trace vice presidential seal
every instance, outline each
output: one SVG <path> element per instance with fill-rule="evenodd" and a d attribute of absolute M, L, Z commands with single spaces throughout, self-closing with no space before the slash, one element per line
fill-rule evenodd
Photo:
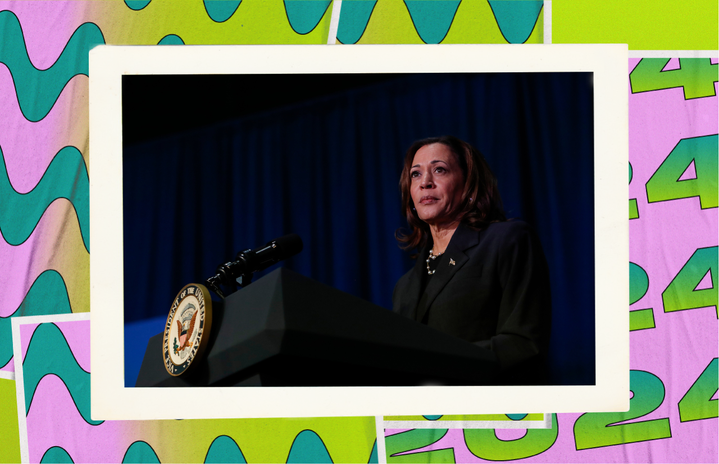
<path fill-rule="evenodd" d="M 168 373 L 173 376 L 179 376 L 186 372 L 194 362 L 198 364 L 210 335 L 212 300 L 206 287 L 200 284 L 188 284 L 179 292 L 172 305 L 166 323 L 163 340 L 163 362 Z"/>

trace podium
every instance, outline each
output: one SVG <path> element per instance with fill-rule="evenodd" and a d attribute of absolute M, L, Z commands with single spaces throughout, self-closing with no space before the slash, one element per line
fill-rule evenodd
<path fill-rule="evenodd" d="M 248 286 L 230 295 L 222 301 L 213 301 L 213 319 L 210 339 L 203 358 L 196 360 L 192 370 L 178 377 L 169 376 L 164 366 L 162 356 L 163 333 L 150 338 L 137 381 L 136 387 L 263 386 L 412 386 L 435 385 L 491 385 L 497 382 L 499 369 L 494 355 L 490 351 L 433 329 L 363 300 L 283 268 L 279 268 Z"/>

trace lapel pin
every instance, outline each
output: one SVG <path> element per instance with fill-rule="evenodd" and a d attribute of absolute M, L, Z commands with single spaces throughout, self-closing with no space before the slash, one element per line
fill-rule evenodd
<path fill-rule="evenodd" d="M 453 266 L 455 265 L 455 261 L 451 258 L 450 259 L 449 264 Z"/>

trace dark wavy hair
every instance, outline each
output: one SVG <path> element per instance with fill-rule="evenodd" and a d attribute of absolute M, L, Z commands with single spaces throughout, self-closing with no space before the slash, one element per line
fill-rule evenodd
<path fill-rule="evenodd" d="M 460 221 L 475 230 L 481 230 L 487 227 L 490 223 L 506 221 L 501 198 L 497 185 L 497 180 L 483 156 L 478 150 L 468 143 L 452 136 L 442 136 L 423 139 L 415 142 L 410 146 L 405 155 L 404 164 L 399 183 L 402 199 L 402 208 L 406 216 L 410 228 L 409 235 L 400 229 L 394 234 L 402 249 L 409 250 L 425 247 L 430 236 L 430 230 L 428 224 L 421 220 L 415 211 L 410 192 L 411 181 L 410 174 L 415 154 L 423 146 L 440 143 L 448 147 L 455 156 L 464 175 L 464 183 L 461 202 L 456 214 Z"/>

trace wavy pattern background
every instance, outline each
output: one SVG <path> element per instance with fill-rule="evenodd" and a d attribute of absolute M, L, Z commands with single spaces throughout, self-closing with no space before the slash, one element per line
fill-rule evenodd
<path fill-rule="evenodd" d="M 52 202 L 46 209 L 29 238 L 16 247 L 0 240 L 0 257 L 3 265 L 0 274 L 0 286 L 5 292 L 0 302 L 0 316 L 6 317 L 17 309 L 36 278 L 45 270 L 54 269 L 61 274 L 67 286 L 73 312 L 89 311 L 89 255 L 84 246 L 75 210 L 69 202 L 63 199 Z"/>
<path fill-rule="evenodd" d="M 89 180 L 87 170 L 81 153 L 74 147 L 65 147 L 57 153 L 45 172 L 42 178 L 32 190 L 26 193 L 17 193 L 10 183 L 1 149 L 0 150 L 0 164 L 0 199 L 5 207 L 0 212 L 0 232 L 5 242 L 11 245 L 19 245 L 26 241 L 34 229 L 50 203 L 60 198 L 67 199 L 75 209 L 83 241 L 89 252 Z"/>
<path fill-rule="evenodd" d="M 122 1 L 104 2 L 87 2 L 80 10 L 85 20 L 101 25 L 107 44 L 156 44 L 169 33 L 177 36 L 186 44 L 326 44 L 329 27 L 331 8 L 327 8 L 321 17 L 317 18 L 317 3 L 325 4 L 325 0 L 289 0 L 290 6 L 286 11 L 284 2 L 269 2 L 254 0 L 243 0 L 229 18 L 218 23 L 208 14 L 207 5 L 215 18 L 222 19 L 227 16 L 230 8 L 236 1 L 204 2 L 200 0 L 152 0 L 143 9 L 133 10 Z M 302 33 L 295 32 L 289 17 L 301 28 Z M 306 30 L 313 24 L 313 29 Z"/>
<path fill-rule="evenodd" d="M 73 305 L 76 311 L 89 311 L 89 207 L 88 179 L 86 161 L 81 150 L 87 150 L 87 84 L 88 50 L 96 44 L 104 42 L 97 25 L 81 25 L 62 38 L 63 26 L 56 26 L 33 36 L 57 40 L 52 44 L 59 44 L 56 56 L 52 54 L 54 46 L 29 45 L 18 17 L 13 11 L 1 10 L 0 15 L 0 32 L 3 38 L 0 42 L 0 85 L 1 123 L 7 130 L 0 134 L 0 202 L 0 259 L 3 265 L 0 275 L 0 286 L 5 292 L 0 307 L 0 363 L 5 371 L 12 371 L 9 318 L 13 315 L 47 314 L 67 312 Z M 38 16 L 37 4 L 25 6 Z M 78 88 L 79 76 L 84 74 L 84 88 Z M 58 143 L 64 136 L 74 145 Z M 38 51 L 31 61 L 29 54 L 30 49 Z M 53 297 L 58 300 L 44 300 L 37 295 Z M 44 272 L 49 269 L 55 270 L 54 277 Z"/>
<path fill-rule="evenodd" d="M 203 0 L 204 6 L 207 13 L 212 20 L 219 23 L 228 20 L 235 13 L 241 2 L 241 0 L 218 1 L 216 0 Z M 138 2 L 149 4 L 149 1 L 145 2 Z"/>
<path fill-rule="evenodd" d="M 338 29 L 338 38 L 341 43 L 445 43 L 482 43 L 493 44 L 544 43 L 542 9 L 543 2 L 535 0 L 520 1 L 510 0 L 477 1 L 465 0 L 405 0 L 401 2 L 369 1 L 350 1 L 342 3 L 342 13 Z"/>
<path fill-rule="evenodd" d="M 14 92 L 0 92 L 0 104 L 3 110 L 0 114 L 0 126 L 5 129 L 0 136 L 0 147 L 2 151 L 2 157 L 10 183 L 18 193 L 27 193 L 37 186 L 58 152 L 65 147 L 73 147 L 81 152 L 86 166 L 88 165 L 87 150 L 88 107 L 87 94 L 87 76 L 79 75 L 69 81 L 46 117 L 37 122 L 29 122 L 23 115 L 20 109 Z M 14 85 L 10 72 L 6 67 L 0 65 L 0 89 L 11 89 Z"/>
<path fill-rule="evenodd" d="M 241 462 L 239 457 L 246 457 L 247 462 L 377 462 L 374 433 L 374 418 L 254 419 L 250 420 L 178 421 L 91 421 L 89 414 L 89 344 L 90 320 L 52 323 L 28 323 L 20 326 L 23 387 L 25 401 L 23 407 L 27 412 L 27 432 L 32 444 L 29 449 L 31 462 L 71 459 L 76 462 Z M 175 437 L 170 440 L 160 437 Z"/>
<path fill-rule="evenodd" d="M 90 373 L 81 367 L 63 334 L 56 324 L 48 323 L 38 325 L 30 336 L 22 336 L 29 340 L 24 351 L 23 366 L 23 376 L 26 414 L 30 411 L 37 390 L 41 381 L 51 374 L 58 377 L 66 387 L 70 394 L 77 411 L 88 424 L 99 425 L 103 421 L 93 421 L 90 416 Z"/>
<path fill-rule="evenodd" d="M 88 56 L 89 50 L 96 45 L 105 43 L 99 28 L 95 24 L 87 23 L 77 28 L 56 62 L 46 70 L 39 70 L 33 66 L 27 53 L 20 24 L 16 15 L 7 10 L 0 12 L 0 28 L 3 32 L 3 40 L 0 44 L 0 61 L 8 67 L 16 84 L 15 89 L 21 110 L 26 119 L 33 122 L 43 119 L 50 110 L 67 82 L 77 74 L 88 74 Z"/>
<path fill-rule="evenodd" d="M 19 307 L 9 316 L 0 318 L 0 334 L 11 334 L 10 318 L 20 316 L 34 316 L 56 314 L 67 314 L 72 312 L 70 306 L 66 288 L 61 275 L 52 269 L 42 273 L 35 281 Z M 13 348 L 11 336 L 0 338 L 0 367 L 5 366 L 11 361 Z"/>
<path fill-rule="evenodd" d="M 87 105 L 87 51 L 96 44 L 222 43 L 326 43 L 332 6 L 329 1 L 197 0 L 119 0 L 107 1 L 0 2 L 0 128 L 3 168 L 0 177 L 0 224 L 4 239 L 0 243 L 0 364 L 9 359 L 9 316 L 89 311 L 89 232 L 87 228 L 87 171 L 89 167 Z M 84 321 L 42 328 L 30 347 L 31 328 L 26 329 L 27 372 L 23 372 L 30 401 L 14 410 L 14 397 L 2 394 L 2 411 L 27 412 L 27 433 L 31 462 L 130 462 L 147 458 L 165 462 L 217 462 L 229 459 L 241 462 L 377 462 L 374 418 L 299 419 L 88 423 L 88 391 L 89 323 Z M 632 368 L 651 367 L 667 392 L 658 408 L 633 422 L 652 425 L 667 418 L 672 435 L 628 444 L 621 442 L 578 452 L 575 431 L 580 415 L 560 415 L 549 432 L 494 431 L 472 440 L 503 440 L 515 449 L 542 450 L 531 461 L 575 462 L 665 460 L 715 460 L 717 436 L 716 399 L 706 398 L 697 419 L 680 421 L 677 405 L 711 361 L 706 352 L 716 353 L 716 308 L 701 308 L 664 314 L 660 293 L 697 247 L 716 246 L 716 208 L 684 218 L 692 199 L 647 204 L 643 185 L 657 167 L 655 156 L 667 155 L 660 134 L 651 139 L 630 139 L 633 171 L 629 192 L 636 198 L 640 222 L 633 224 L 632 257 L 648 273 L 648 291 L 631 308 L 652 311 L 657 327 L 632 333 Z M 543 42 L 542 1 L 402 1 L 344 0 L 337 38 L 343 43 L 539 43 Z M 671 128 L 686 124 L 692 131 L 700 125 L 716 135 L 717 97 L 699 98 L 687 105 L 678 87 L 650 94 L 657 102 L 636 106 L 630 116 L 631 134 L 641 134 L 662 114 L 670 114 Z M 478 463 L 463 430 L 429 431 L 403 443 L 410 456 L 389 458 L 389 462 L 423 459 Z M 5 437 L 17 435 L 16 418 L 0 414 L 0 433 Z M 697 224 L 677 247 L 670 235 L 689 224 Z M 17 462 L 17 448 L 2 446 L 0 461 Z M 702 382 L 702 391 L 716 392 L 716 379 Z M 675 250 L 673 255 L 651 253 L 656 249 Z M 696 2 L 714 8 L 712 18 L 716 18 L 716 2 Z M 55 364 L 48 368 L 48 353 L 54 353 Z M 713 244 L 695 238 L 712 236 Z M 631 17 L 637 25 L 648 21 Z M 390 437 L 388 447 L 398 443 Z"/>

